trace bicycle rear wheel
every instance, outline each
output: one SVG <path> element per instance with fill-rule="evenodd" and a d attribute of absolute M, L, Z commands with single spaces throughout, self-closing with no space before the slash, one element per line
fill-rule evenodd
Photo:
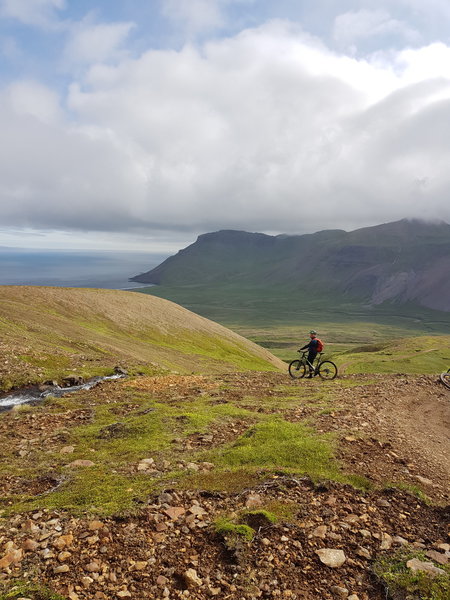
<path fill-rule="evenodd" d="M 297 359 L 291 362 L 288 367 L 289 373 L 292 378 L 297 379 L 303 378 L 306 372 L 305 364 L 304 363 Z"/>
<path fill-rule="evenodd" d="M 321 378 L 325 380 L 330 380 L 334 379 L 337 375 L 338 370 L 336 365 L 331 361 L 324 361 L 319 364 L 318 369 L 318 373 Z"/>
<path fill-rule="evenodd" d="M 450 369 L 446 372 L 441 373 L 440 378 L 441 382 L 448 388 L 450 389 Z"/>

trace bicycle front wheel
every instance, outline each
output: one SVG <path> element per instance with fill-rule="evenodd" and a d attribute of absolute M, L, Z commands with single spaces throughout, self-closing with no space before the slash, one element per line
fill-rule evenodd
<path fill-rule="evenodd" d="M 338 370 L 336 365 L 331 361 L 324 361 L 318 365 L 318 372 L 320 377 L 325 380 L 333 380 L 337 376 Z"/>
<path fill-rule="evenodd" d="M 306 372 L 305 364 L 304 363 L 297 359 L 291 362 L 288 367 L 289 373 L 292 378 L 297 379 L 303 378 Z"/>

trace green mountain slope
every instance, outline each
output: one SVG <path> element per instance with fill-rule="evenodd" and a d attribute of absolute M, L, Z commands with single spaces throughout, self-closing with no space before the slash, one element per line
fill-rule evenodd
<path fill-rule="evenodd" d="M 250 369 L 272 370 L 283 367 L 283 363 L 265 350 L 223 327 L 170 302 L 154 297 L 121 291 L 88 289 L 0 286 L 0 389 L 62 377 L 74 371 L 85 376 L 108 373 L 118 362 L 131 370 L 149 372 L 172 370 L 185 373 L 222 372 L 229 370 Z"/>
<path fill-rule="evenodd" d="M 187 294 L 165 294 L 189 305 L 188 297 L 195 288 L 220 288 L 225 297 L 237 293 L 236 298 L 242 298 L 245 306 L 246 289 L 265 297 L 289 296 L 290 300 L 321 302 L 324 296 L 332 296 L 335 306 L 347 303 L 375 306 L 391 303 L 398 305 L 414 305 L 437 311 L 450 312 L 450 224 L 402 220 L 397 222 L 357 230 L 349 233 L 339 230 L 324 231 L 309 235 L 293 236 L 275 236 L 237 231 L 222 231 L 201 235 L 195 243 L 171 257 L 153 270 L 133 278 L 134 281 L 159 285 L 163 290 L 171 288 L 184 289 Z M 164 295 L 164 291 L 152 290 L 152 293 Z"/>

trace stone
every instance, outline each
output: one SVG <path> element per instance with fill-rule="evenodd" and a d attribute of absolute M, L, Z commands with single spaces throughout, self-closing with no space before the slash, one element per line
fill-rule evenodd
<path fill-rule="evenodd" d="M 437 562 L 442 565 L 446 565 L 449 561 L 448 557 L 441 553 L 437 551 L 433 550 L 429 550 L 424 554 L 429 558 L 430 558 L 436 562 Z"/>
<path fill-rule="evenodd" d="M 72 547 L 74 538 L 72 534 L 67 534 L 59 537 L 53 542 L 53 546 L 59 550 L 61 550 L 67 547 Z"/>
<path fill-rule="evenodd" d="M 335 585 L 331 587 L 331 591 L 333 595 L 339 598 L 347 598 L 349 594 L 349 592 L 347 588 Z"/>
<path fill-rule="evenodd" d="M 90 587 L 90 586 L 94 581 L 94 579 L 88 576 L 85 576 L 81 578 L 81 581 L 83 585 L 86 589 Z"/>
<path fill-rule="evenodd" d="M 411 571 L 416 572 L 423 572 L 428 574 L 433 577 L 440 575 L 445 575 L 446 571 L 437 567 L 430 562 L 426 561 L 422 561 L 416 558 L 407 561 L 406 565 Z"/>
<path fill-rule="evenodd" d="M 128 375 L 128 371 L 124 368 L 118 365 L 114 367 L 114 373 L 118 375 L 124 375 L 124 376 Z"/>
<path fill-rule="evenodd" d="M 103 528 L 104 527 L 104 523 L 98 520 L 92 520 L 88 525 L 88 529 L 91 531 L 97 531 Z"/>
<path fill-rule="evenodd" d="M 140 571 L 145 570 L 148 565 L 148 561 L 137 561 L 134 566 L 134 569 L 138 571 Z"/>
<path fill-rule="evenodd" d="M 156 581 L 157 585 L 163 587 L 165 587 L 169 580 L 164 576 L 163 575 L 159 575 Z"/>
<path fill-rule="evenodd" d="M 63 562 L 65 561 L 73 555 L 70 552 L 66 551 L 62 551 L 62 552 L 58 554 L 58 558 L 59 562 Z"/>
<path fill-rule="evenodd" d="M 65 564 L 61 565 L 60 565 L 53 568 L 53 572 L 56 574 L 65 573 L 70 571 L 70 569 L 69 565 Z"/>
<path fill-rule="evenodd" d="M 164 512 L 170 519 L 175 520 L 177 519 L 185 513 L 185 509 L 182 507 L 170 507 L 166 509 L 165 508 Z"/>
<path fill-rule="evenodd" d="M 327 526 L 323 525 L 322 525 L 315 528 L 312 533 L 312 536 L 317 537 L 324 539 L 326 536 L 327 530 Z"/>
<path fill-rule="evenodd" d="M 191 568 L 184 572 L 184 578 L 187 586 L 190 587 L 199 587 L 203 584 L 202 580 L 198 577 L 197 571 Z"/>
<path fill-rule="evenodd" d="M 125 598 L 132 597 L 132 594 L 127 590 L 122 590 L 118 592 L 117 593 L 116 595 L 120 598 Z"/>
<path fill-rule="evenodd" d="M 15 548 L 10 548 L 3 557 L 0 561 L 0 569 L 4 569 L 9 567 L 12 565 L 19 563 L 22 559 L 23 554 L 22 550 Z"/>
<path fill-rule="evenodd" d="M 409 542 L 404 538 L 400 536 L 394 536 L 393 539 L 393 543 L 397 545 L 404 546 L 408 545 Z"/>
<path fill-rule="evenodd" d="M 262 506 L 263 502 L 261 496 L 258 494 L 249 494 L 246 499 L 245 504 L 246 508 L 257 508 Z"/>
<path fill-rule="evenodd" d="M 338 549 L 325 548 L 315 551 L 319 558 L 322 563 L 332 568 L 337 568 L 343 565 L 346 560 L 346 556 L 342 550 Z"/>
<path fill-rule="evenodd" d="M 388 534 L 384 532 L 381 535 L 381 542 L 380 549 L 383 550 L 387 550 L 391 548 L 393 542 L 393 538 Z"/>
<path fill-rule="evenodd" d="M 39 546 L 38 542 L 32 539 L 28 539 L 24 541 L 22 545 L 22 549 L 25 551 L 35 551 Z"/>
<path fill-rule="evenodd" d="M 97 573 L 100 572 L 100 567 L 99 563 L 95 561 L 91 561 L 86 567 L 86 570 L 93 573 Z"/>
<path fill-rule="evenodd" d="M 367 559 L 371 559 L 372 557 L 371 553 L 367 548 L 360 546 L 359 546 L 356 551 L 356 553 L 357 555 Z"/>
<path fill-rule="evenodd" d="M 74 452 L 75 448 L 74 446 L 66 446 L 62 448 L 61 447 L 60 453 L 63 454 L 71 454 Z"/>
<path fill-rule="evenodd" d="M 348 600 L 359 600 L 359 596 L 356 594 L 351 594 L 348 598 Z"/>
<path fill-rule="evenodd" d="M 70 468 L 87 467 L 91 467 L 95 465 L 94 461 L 88 460 L 78 459 L 74 461 L 73 461 L 67 465 L 66 466 Z"/>
<path fill-rule="evenodd" d="M 200 468 L 198 464 L 192 462 L 188 462 L 186 465 L 186 467 L 188 470 L 199 471 Z"/>
<path fill-rule="evenodd" d="M 426 478 L 419 475 L 417 475 L 416 478 L 422 485 L 431 486 L 433 486 L 433 481 L 430 481 L 432 480 Z"/>

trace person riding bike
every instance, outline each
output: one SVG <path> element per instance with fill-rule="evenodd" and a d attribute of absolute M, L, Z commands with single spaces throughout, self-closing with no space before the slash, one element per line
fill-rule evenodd
<path fill-rule="evenodd" d="M 308 349 L 308 355 L 307 359 L 310 365 L 313 365 L 315 359 L 319 351 L 319 341 L 317 338 L 317 332 L 314 330 L 309 331 L 310 341 L 304 346 L 300 350 L 304 350 Z M 309 365 L 309 378 L 312 378 L 316 374 L 313 367 Z"/>

